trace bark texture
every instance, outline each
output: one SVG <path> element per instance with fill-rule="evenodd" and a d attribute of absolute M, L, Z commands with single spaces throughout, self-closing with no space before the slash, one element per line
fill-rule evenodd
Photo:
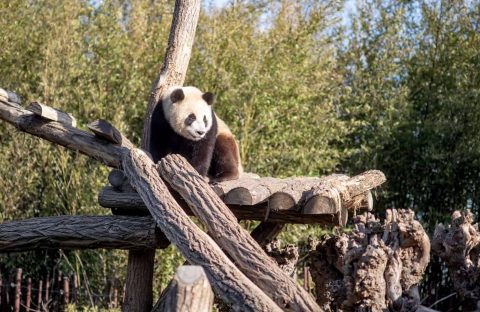
<path fill-rule="evenodd" d="M 20 130 L 42 138 L 53 143 L 61 145 L 72 150 L 78 151 L 90 157 L 100 161 L 108 166 L 115 167 L 120 167 L 121 147 L 110 143 L 87 132 L 58 122 L 46 120 L 41 117 L 35 115 L 31 112 L 24 109 L 12 102 L 8 102 L 0 101 L 0 119 L 4 120 L 14 125 Z"/>
<path fill-rule="evenodd" d="M 163 64 L 159 74 L 152 86 L 145 118 L 142 140 L 142 149 L 150 151 L 150 137 L 151 117 L 156 105 L 170 87 L 175 86 L 183 86 L 190 58 L 200 11 L 201 0 L 176 0 L 170 32 L 168 45 Z"/>
<path fill-rule="evenodd" d="M 312 296 L 308 293 L 290 277 L 285 274 L 272 259 L 268 256 L 257 242 L 252 238 L 248 232 L 239 225 L 235 216 L 209 186 L 205 178 L 201 177 L 189 163 L 182 157 L 178 155 L 168 155 L 159 162 L 158 166 L 163 178 L 182 196 L 196 216 L 206 225 L 210 234 L 223 250 L 227 252 L 234 260 L 237 266 L 257 285 L 282 308 L 297 311 L 321 311 Z"/>
<path fill-rule="evenodd" d="M 355 217 L 355 228 L 351 233 L 332 236 L 326 236 L 321 239 L 315 250 L 310 253 L 310 269 L 316 286 L 317 302 L 327 311 L 334 311 L 338 309 L 345 311 L 384 311 L 388 309 L 392 311 L 416 311 L 420 306 L 419 298 L 415 295 L 416 286 L 421 279 L 429 261 L 430 243 L 427 235 L 418 221 L 414 220 L 414 213 L 410 210 L 387 210 L 386 221 L 382 224 L 369 213 Z"/>
<path fill-rule="evenodd" d="M 32 102 L 26 109 L 32 112 L 36 115 L 41 117 L 47 120 L 56 121 L 69 126 L 76 127 L 77 121 L 72 115 L 45 105 L 38 102 Z"/>
<path fill-rule="evenodd" d="M 146 204 L 151 214 L 168 239 L 174 244 L 191 264 L 202 266 L 205 270 L 208 278 L 217 295 L 238 311 L 281 311 L 279 307 L 267 296 L 234 265 L 222 251 L 218 245 L 191 220 L 177 203 L 160 177 L 153 162 L 144 152 L 136 149 L 130 151 L 125 154 L 122 161 L 125 172 L 134 188 L 135 187 Z M 212 232 L 212 236 L 224 234 Z"/>
<path fill-rule="evenodd" d="M 474 216 L 469 209 L 464 211 L 455 211 L 452 215 L 452 219 L 451 224 L 446 227 L 441 224 L 437 225 L 432 242 L 432 250 L 436 254 L 445 262 L 457 293 L 464 301 L 463 311 L 478 311 L 480 308 L 480 235 L 478 223 L 474 224 Z"/>
<path fill-rule="evenodd" d="M 305 215 L 298 211 L 270 211 L 267 202 L 253 206 L 235 205 L 227 205 L 230 209 L 239 220 L 267 220 L 272 223 L 291 223 L 308 224 L 329 225 L 336 224 L 337 220 L 336 214 Z M 100 190 L 98 197 L 99 204 L 103 207 L 108 208 L 112 208 L 115 214 L 138 215 L 147 215 L 148 211 L 145 204 L 138 193 L 131 191 L 124 192 L 108 186 Z M 176 194 L 172 194 L 188 215 L 192 215 L 190 208 Z"/>
<path fill-rule="evenodd" d="M 297 245 L 293 244 L 288 244 L 282 248 L 280 240 L 274 239 L 265 246 L 265 250 L 269 256 L 273 258 L 277 263 L 282 270 L 288 275 L 293 277 L 299 257 L 299 249 Z"/>
<path fill-rule="evenodd" d="M 154 259 L 155 251 L 154 249 L 146 249 L 142 250 L 129 251 L 128 264 L 128 271 L 125 283 L 126 289 L 122 311 L 143 312 L 147 312 L 151 310 L 153 302 L 153 295 L 152 291 Z"/>
<path fill-rule="evenodd" d="M 152 312 L 208 312 L 212 311 L 214 296 L 206 275 L 202 267 L 198 266 L 193 266 L 185 265 L 177 268 L 175 276 L 163 293 L 155 306 L 152 310 Z"/>
<path fill-rule="evenodd" d="M 156 225 L 151 217 L 143 217 L 101 216 L 54 216 L 28 219 L 19 221 L 11 221 L 0 224 L 0 252 L 10 252 L 31 250 L 39 248 L 44 249 L 87 249 L 96 248 L 119 249 L 133 249 L 160 248 L 165 247 L 165 239 L 160 231 L 156 229 Z"/>

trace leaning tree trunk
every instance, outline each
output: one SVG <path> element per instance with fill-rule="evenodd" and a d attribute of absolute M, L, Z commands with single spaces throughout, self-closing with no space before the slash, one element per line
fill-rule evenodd
<path fill-rule="evenodd" d="M 176 0 L 175 5 L 167 50 L 162 68 L 153 85 L 151 91 L 144 123 L 144 127 L 141 147 L 145 150 L 150 151 L 150 130 L 152 114 L 157 103 L 171 86 L 178 85 L 183 85 L 190 58 L 200 11 L 200 0 Z M 151 297 L 152 291 L 152 283 L 154 259 L 155 254 L 153 250 L 147 251 L 143 252 L 131 251 L 129 257 L 126 286 L 126 298 L 123 310 L 127 312 L 148 311 L 151 309 L 152 301 Z M 140 299 L 147 296 L 146 300 Z"/>
<path fill-rule="evenodd" d="M 144 201 L 157 224 L 166 236 L 178 249 L 191 264 L 198 265 L 203 267 L 216 294 L 227 303 L 232 305 L 235 311 L 282 311 L 279 307 L 254 283 L 243 274 L 223 252 L 217 244 L 190 219 L 173 197 L 157 171 L 155 165 L 147 155 L 138 149 L 132 149 L 125 153 L 122 162 L 125 172 L 133 186 L 137 190 Z M 223 233 L 215 233 L 211 235 L 218 236 Z M 276 283 L 272 279 L 270 283 Z"/>
<path fill-rule="evenodd" d="M 168 181 L 171 187 L 181 195 L 195 214 L 206 226 L 214 239 L 233 259 L 239 268 L 282 308 L 297 311 L 321 311 L 311 295 L 280 269 L 273 259 L 269 257 L 249 233 L 239 225 L 235 216 L 216 194 L 208 184 L 183 157 L 176 155 L 168 155 L 162 159 L 158 166 L 163 178 Z M 277 287 L 272 281 L 276 281 L 279 286 Z M 245 258 L 245 254 L 250 255 Z"/>

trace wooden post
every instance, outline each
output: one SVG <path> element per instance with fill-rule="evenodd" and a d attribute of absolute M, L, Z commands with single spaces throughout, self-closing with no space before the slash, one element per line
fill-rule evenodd
<path fill-rule="evenodd" d="M 191 54 L 197 24 L 199 16 L 201 0 L 176 0 L 173 16 L 168 45 L 163 65 L 160 72 L 152 86 L 147 110 L 144 122 L 144 127 L 141 146 L 145 151 L 150 151 L 150 136 L 151 118 L 156 105 L 163 95 L 171 86 L 178 85 L 183 85 Z M 121 309 L 126 312 L 137 312 L 150 311 L 152 304 L 152 282 L 154 259 L 154 251 L 148 250 L 143 252 L 133 251 L 129 252 L 129 256 L 126 283 L 126 292 L 125 303 Z"/>
<path fill-rule="evenodd" d="M 40 312 L 41 311 L 42 301 L 43 282 L 43 281 L 44 280 L 40 279 L 38 289 L 37 305 L 36 312 Z"/>
<path fill-rule="evenodd" d="M 153 308 L 152 312 L 209 312 L 212 310 L 213 300 L 214 299 L 212 290 L 204 270 L 201 266 L 193 266 L 185 265 L 178 268 L 174 277 L 170 284 L 164 291 L 155 307 Z"/>
<path fill-rule="evenodd" d="M 25 302 L 26 310 L 29 311 L 30 309 L 31 303 L 31 299 L 32 281 L 30 277 L 27 280 L 27 287 L 26 304 Z"/>
<path fill-rule="evenodd" d="M 19 312 L 20 311 L 21 295 L 21 286 L 22 274 L 22 270 L 21 268 L 17 268 L 16 272 L 15 281 L 15 303 L 14 310 L 15 312 Z"/>
<path fill-rule="evenodd" d="M 118 289 L 117 285 L 114 286 L 113 295 L 113 301 L 111 307 L 111 308 L 116 309 L 118 306 Z"/>
<path fill-rule="evenodd" d="M 48 311 L 49 301 L 49 297 L 50 279 L 50 275 L 48 272 L 47 275 L 45 285 L 45 300 L 44 298 L 45 311 Z"/>
<path fill-rule="evenodd" d="M 155 250 L 151 249 L 150 250 L 132 251 L 129 252 L 128 263 L 128 268 L 126 280 L 126 288 L 123 307 L 122 305 L 122 311 L 129 312 L 143 311 L 147 312 L 151 310 L 153 299 L 152 289 L 153 285 L 153 271 Z"/>
<path fill-rule="evenodd" d="M 68 276 L 65 276 L 63 279 L 63 301 L 64 308 L 65 310 L 70 301 L 70 280 Z"/>
<path fill-rule="evenodd" d="M 73 297 L 73 303 L 76 305 L 78 302 L 77 294 L 78 288 L 78 281 L 76 272 L 74 272 L 73 277 L 72 293 Z"/>
<path fill-rule="evenodd" d="M 1 304 L 5 305 L 6 303 L 5 301 L 4 303 L 3 294 L 2 296 L 3 292 L 3 277 L 1 273 L 1 270 L 0 272 L 0 307 L 3 305 Z M 4 89 L 0 89 L 0 91 L 2 90 Z"/>

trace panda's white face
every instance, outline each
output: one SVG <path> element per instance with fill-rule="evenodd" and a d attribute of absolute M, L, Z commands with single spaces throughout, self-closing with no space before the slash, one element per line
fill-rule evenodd
<path fill-rule="evenodd" d="M 163 107 L 166 118 L 175 132 L 183 137 L 193 141 L 198 141 L 205 137 L 206 133 L 212 128 L 212 109 L 210 104 L 213 102 L 213 95 L 210 93 L 203 93 L 198 89 L 194 87 L 171 88 L 171 92 L 168 92 L 168 96 L 163 101 Z"/>

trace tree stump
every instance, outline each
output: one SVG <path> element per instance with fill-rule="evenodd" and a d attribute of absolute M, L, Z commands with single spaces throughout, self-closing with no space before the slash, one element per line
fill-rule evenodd
<path fill-rule="evenodd" d="M 469 209 L 464 211 L 455 211 L 452 215 L 452 220 L 450 225 L 446 227 L 441 224 L 437 225 L 432 242 L 432 251 L 437 255 L 445 262 L 457 293 L 464 301 L 463 306 L 464 311 L 480 311 L 480 235 L 478 223 L 474 225 L 474 216 Z"/>
<path fill-rule="evenodd" d="M 316 285 L 317 301 L 325 311 L 334 311 L 338 309 L 345 311 L 384 311 L 388 309 L 392 311 L 415 311 L 420 308 L 420 301 L 416 293 L 416 286 L 421 279 L 429 261 L 430 246 L 429 239 L 420 223 L 414 219 L 414 213 L 410 210 L 388 210 L 383 224 L 371 214 L 366 213 L 356 217 L 354 230 L 350 233 L 322 237 L 315 250 L 310 253 L 311 273 Z"/>

